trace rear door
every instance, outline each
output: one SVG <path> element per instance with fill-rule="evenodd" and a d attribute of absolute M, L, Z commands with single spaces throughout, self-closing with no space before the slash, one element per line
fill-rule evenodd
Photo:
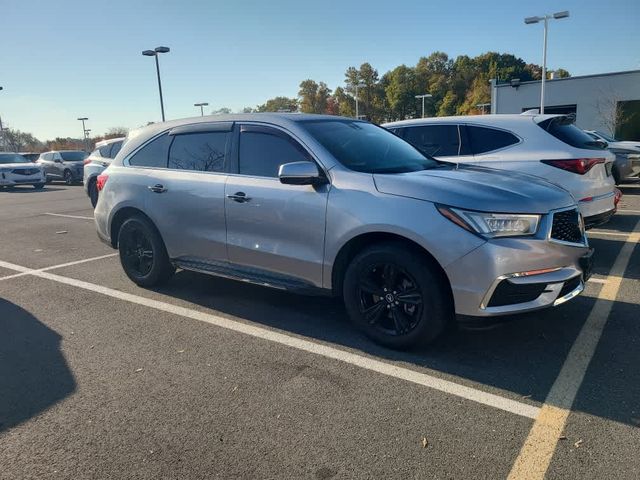
<path fill-rule="evenodd" d="M 485 126 L 467 124 L 461 126 L 461 134 L 465 141 L 467 146 L 467 150 L 473 163 L 493 168 L 505 168 L 505 156 L 503 152 L 510 147 L 521 142 L 521 139 L 511 132 L 501 129 Z M 507 168 L 514 168 L 510 164 Z"/>
<path fill-rule="evenodd" d="M 329 185 L 286 185 L 279 182 L 278 173 L 280 164 L 301 161 L 316 161 L 313 157 L 299 142 L 286 132 L 277 128 L 255 124 L 241 124 L 237 134 L 234 174 L 230 175 L 226 185 L 227 248 L 230 262 L 242 266 L 280 274 L 318 286 L 322 285 L 322 270 L 326 208 Z"/>
<path fill-rule="evenodd" d="M 138 167 L 138 173 L 146 175 L 144 187 L 140 193 L 145 196 L 145 211 L 154 222 L 161 234 L 171 259 L 215 261 L 226 262 L 226 235 L 224 205 L 224 185 L 226 181 L 232 125 L 229 121 L 219 123 L 189 125 L 175 128 L 153 140 L 130 158 L 129 163 Z"/>

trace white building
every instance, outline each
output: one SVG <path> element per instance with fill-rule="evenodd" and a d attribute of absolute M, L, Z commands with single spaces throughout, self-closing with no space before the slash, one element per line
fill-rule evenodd
<path fill-rule="evenodd" d="M 589 130 L 599 130 L 616 136 L 624 140 L 640 140 L 640 70 L 626 71 L 548 80 L 545 84 L 545 113 L 576 113 L 576 126 Z M 510 82 L 501 84 L 492 81 L 491 104 L 491 113 L 519 113 L 532 109 L 540 109 L 540 81 L 519 82 L 514 79 Z"/>

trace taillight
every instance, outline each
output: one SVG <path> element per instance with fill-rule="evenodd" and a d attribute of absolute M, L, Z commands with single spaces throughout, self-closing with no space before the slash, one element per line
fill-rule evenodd
<path fill-rule="evenodd" d="M 92 162 L 91 161 L 90 159 L 86 159 L 83 161 L 83 165 L 86 165 Z"/>
<path fill-rule="evenodd" d="M 99 174 L 96 180 L 96 187 L 98 191 L 102 191 L 108 179 L 108 175 L 106 174 Z"/>
<path fill-rule="evenodd" d="M 555 160 L 542 160 L 543 163 L 568 171 L 582 175 L 586 173 L 596 165 L 605 163 L 606 159 L 604 158 L 581 158 L 579 159 Z"/>
<path fill-rule="evenodd" d="M 622 197 L 622 191 L 616 188 L 614 190 L 614 206 L 617 207 Z"/>

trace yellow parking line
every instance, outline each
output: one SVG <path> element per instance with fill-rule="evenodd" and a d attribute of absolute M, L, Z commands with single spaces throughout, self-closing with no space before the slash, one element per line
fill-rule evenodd
<path fill-rule="evenodd" d="M 508 480 L 534 480 L 543 479 L 548 469 L 554 452 L 571 410 L 574 400 L 596 348 L 619 290 L 626 269 L 635 246 L 640 239 L 640 221 L 638 221 L 630 235 L 626 239 L 604 284 L 599 293 L 598 298 L 569 353 L 558 376 L 551 389 L 508 476 Z"/>

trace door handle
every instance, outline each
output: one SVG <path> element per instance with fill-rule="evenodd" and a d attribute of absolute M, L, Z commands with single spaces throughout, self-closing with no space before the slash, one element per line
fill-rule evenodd
<path fill-rule="evenodd" d="M 227 198 L 235 201 L 239 203 L 243 203 L 247 202 L 251 200 L 251 198 L 246 196 L 247 195 L 243 192 L 235 192 L 237 193 L 231 195 L 227 195 Z"/>
<path fill-rule="evenodd" d="M 155 184 L 157 185 L 149 186 L 148 185 L 148 189 L 153 192 L 156 193 L 163 193 L 167 191 L 167 189 L 161 184 Z"/>

